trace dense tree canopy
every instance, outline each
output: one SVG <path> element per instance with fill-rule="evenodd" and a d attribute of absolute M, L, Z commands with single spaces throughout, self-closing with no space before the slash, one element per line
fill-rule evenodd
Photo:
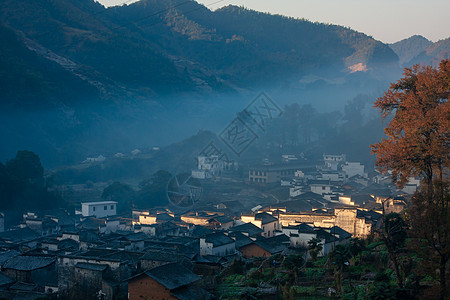
<path fill-rule="evenodd" d="M 438 68 L 415 66 L 411 69 L 406 68 L 402 79 L 395 83 L 391 84 L 390 89 L 374 103 L 385 119 L 393 115 L 385 130 L 387 137 L 380 142 L 372 146 L 372 150 L 377 156 L 377 165 L 383 173 L 391 169 L 393 180 L 400 186 L 404 186 L 410 176 L 424 175 L 430 185 L 434 174 L 438 174 L 442 178 L 443 169 L 449 166 L 450 109 L 448 101 L 450 86 L 450 60 L 443 60 Z"/>
<path fill-rule="evenodd" d="M 140 182 L 139 187 L 140 189 L 136 197 L 135 206 L 144 208 L 162 206 L 168 205 L 167 190 L 167 185 L 169 181 L 173 174 L 163 170 L 159 170 L 158 172 L 154 173 L 151 179 Z"/>
<path fill-rule="evenodd" d="M 63 203 L 62 199 L 54 194 L 47 191 L 46 181 L 44 177 L 44 170 L 41 164 L 39 156 L 32 152 L 24 150 L 25 151 L 18 151 L 16 157 L 8 161 L 4 165 L 0 163 L 0 210 L 46 209 L 62 207 Z"/>
<path fill-rule="evenodd" d="M 132 207 L 132 203 L 135 197 L 135 191 L 129 185 L 121 183 L 116 181 L 106 187 L 103 191 L 101 197 L 106 200 L 114 201 L 118 202 L 118 212 L 121 213 L 126 211 L 130 211 Z"/>
<path fill-rule="evenodd" d="M 415 66 L 411 69 L 405 69 L 404 77 L 397 82 L 392 84 L 390 88 L 375 104 L 384 118 L 394 115 L 385 130 L 387 137 L 379 143 L 372 146 L 372 150 L 377 156 L 377 165 L 383 172 L 392 171 L 393 180 L 400 188 L 406 184 L 410 176 L 423 176 L 421 188 L 412 199 L 412 204 L 408 212 L 410 219 L 410 235 L 417 244 L 413 249 L 421 259 L 434 268 L 425 274 L 438 277 L 439 287 L 439 299 L 445 299 L 448 294 L 447 285 L 448 262 L 450 258 L 449 240 L 450 214 L 449 208 L 450 198 L 448 184 L 450 121 L 450 105 L 448 100 L 450 93 L 450 60 L 442 60 L 438 68 Z M 382 236 L 394 265 L 399 287 L 402 289 L 406 274 L 402 274 L 399 267 L 398 252 L 404 242 L 406 235 L 401 228 L 406 227 L 398 216 L 385 217 L 384 231 Z M 428 295 L 433 299 L 437 295 Z M 435 272 L 438 265 L 439 272 Z"/>

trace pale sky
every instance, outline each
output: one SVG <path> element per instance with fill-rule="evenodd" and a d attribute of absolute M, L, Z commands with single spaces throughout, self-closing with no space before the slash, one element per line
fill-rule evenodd
<path fill-rule="evenodd" d="M 444 0 L 225 0 L 215 4 L 218 0 L 197 0 L 212 10 L 231 4 L 245 7 L 260 11 L 307 19 L 311 21 L 315 21 L 345 26 L 372 36 L 376 39 L 386 43 L 392 43 L 416 34 L 422 35 L 435 42 L 450 37 L 450 0 Z M 132 2 L 134 0 L 98 0 L 106 6 Z"/>

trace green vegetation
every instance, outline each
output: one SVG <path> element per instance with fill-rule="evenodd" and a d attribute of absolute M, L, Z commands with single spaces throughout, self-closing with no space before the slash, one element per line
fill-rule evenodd
<path fill-rule="evenodd" d="M 28 107 L 35 107 L 38 102 L 40 107 L 45 107 L 52 106 L 56 103 L 60 103 L 69 104 L 81 101 L 87 97 L 99 97 L 96 89 L 64 69 L 56 63 L 45 59 L 28 49 L 19 38 L 14 31 L 0 24 L 0 42 L 3 46 L 0 49 L 0 76 L 1 80 L 0 89 L 0 105 L 4 108 L 14 109 Z"/>
<path fill-rule="evenodd" d="M 408 236 L 399 264 L 399 269 L 404 279 L 402 288 L 399 285 L 393 259 L 378 232 L 370 238 L 375 240 L 368 245 L 368 240 L 352 239 L 347 243 L 337 245 L 335 249 L 326 256 L 317 258 L 315 262 L 311 260 L 304 262 L 305 252 L 294 255 L 282 256 L 278 255 L 265 259 L 254 258 L 253 260 L 239 261 L 241 271 L 238 275 L 231 270 L 236 270 L 236 261 L 218 276 L 218 283 L 216 291 L 223 299 L 248 299 L 248 295 L 258 295 L 258 297 L 272 297 L 278 299 L 351 299 L 436 299 L 432 286 L 436 285 L 436 280 L 430 275 L 424 275 L 424 266 L 418 254 L 419 249 L 411 247 L 415 239 L 412 232 L 408 230 Z M 391 215 L 397 220 L 403 219 L 398 215 Z"/>
<path fill-rule="evenodd" d="M 394 66 L 398 57 L 388 46 L 370 37 L 347 28 L 262 13 L 235 6 L 229 6 L 213 12 L 194 1 L 181 5 L 176 1 L 149 0 L 107 9 L 92 0 L 72 1 L 66 0 L 56 1 L 4 0 L 0 13 L 1 23 L 35 41 L 58 54 L 77 63 L 94 78 L 107 85 L 113 80 L 127 87 L 129 92 L 138 90 L 138 95 L 151 96 L 196 90 L 196 79 L 206 83 L 215 91 L 231 91 L 233 86 L 245 86 L 271 83 L 278 77 L 281 82 L 290 77 L 308 74 L 312 70 L 333 70 L 337 72 L 352 64 L 363 63 L 371 67 L 380 62 Z M 20 82 L 13 82 L 23 73 L 38 83 L 36 92 L 51 97 L 64 98 L 53 81 L 55 77 L 37 57 L 22 45 L 21 50 L 8 58 L 10 62 L 0 61 L 3 69 L 14 70 L 5 66 L 14 66 L 19 70 L 1 79 L 11 78 L 11 89 L 18 90 Z M 3 53 L 14 52 L 20 42 L 9 43 L 10 38 L 2 43 Z M 62 75 L 69 86 L 79 80 L 62 70 L 56 70 Z M 27 57 L 27 63 L 23 66 L 22 57 Z"/>
<path fill-rule="evenodd" d="M 44 178 L 44 170 L 41 164 L 39 157 L 31 151 L 18 151 L 16 157 L 8 161 L 4 164 L 0 163 L 0 211 L 6 211 L 17 210 L 21 211 L 25 209 L 50 209 L 64 206 L 63 200 L 56 194 L 48 191 L 50 182 Z"/>

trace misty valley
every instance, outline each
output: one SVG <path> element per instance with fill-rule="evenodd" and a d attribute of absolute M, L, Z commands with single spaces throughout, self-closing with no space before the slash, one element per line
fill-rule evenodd
<path fill-rule="evenodd" d="M 113 7 L 93 0 L 2 0 L 0 10 L 0 299 L 448 299 L 450 292 L 450 195 L 449 191 L 450 85 L 450 38 L 434 42 L 418 34 L 389 45 L 348 27 L 262 12 L 220 2 L 205 5 L 194 1 L 168 0 L 127 1 Z"/>

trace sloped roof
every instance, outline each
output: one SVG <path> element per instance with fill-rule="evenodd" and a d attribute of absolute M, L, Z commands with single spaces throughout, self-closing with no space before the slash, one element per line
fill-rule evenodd
<path fill-rule="evenodd" d="M 94 249 L 92 248 L 87 251 L 75 255 L 81 257 L 86 257 L 99 259 L 111 261 L 122 262 L 128 262 L 133 263 L 137 262 L 142 255 L 142 253 L 127 251 L 112 249 L 98 249 L 100 248 Z"/>
<path fill-rule="evenodd" d="M 361 190 L 365 188 L 365 186 L 355 181 L 351 180 L 351 179 L 356 177 L 358 175 L 354 175 L 356 176 L 351 177 L 349 181 L 348 181 L 343 185 L 344 187 L 347 186 L 350 188 L 354 189 L 355 190 Z"/>
<path fill-rule="evenodd" d="M 278 220 L 278 219 L 271 215 L 265 212 L 261 212 L 263 213 L 259 213 L 255 214 L 255 220 L 261 220 L 262 222 L 262 224 L 267 224 Z"/>
<path fill-rule="evenodd" d="M 216 216 L 210 219 L 215 220 L 218 222 L 222 224 L 227 223 L 233 222 L 233 219 L 230 218 L 226 216 Z"/>
<path fill-rule="evenodd" d="M 316 231 L 317 235 L 317 238 L 322 238 L 320 239 L 325 240 L 325 243 L 330 243 L 334 241 L 335 241 L 339 240 L 332 235 L 323 229 L 320 229 Z"/>
<path fill-rule="evenodd" d="M 351 195 L 351 200 L 356 204 L 362 206 L 371 203 L 376 202 L 376 201 L 371 195 L 367 194 L 355 194 Z"/>
<path fill-rule="evenodd" d="M 172 221 L 174 218 L 170 215 L 167 213 L 159 213 L 161 214 L 157 214 L 156 219 L 158 221 Z"/>
<path fill-rule="evenodd" d="M 376 221 L 382 218 L 382 215 L 374 211 L 370 210 L 371 211 L 357 210 L 357 217 L 360 218 L 364 217 L 367 221 Z"/>
<path fill-rule="evenodd" d="M 11 290 L 28 291 L 34 291 L 38 289 L 38 285 L 30 283 L 21 282 L 17 282 L 10 287 Z"/>
<path fill-rule="evenodd" d="M 288 236 L 284 234 L 280 234 L 269 238 L 263 238 L 259 239 L 262 240 L 266 242 L 268 244 L 276 245 L 280 244 L 285 243 L 289 244 L 290 240 Z"/>
<path fill-rule="evenodd" d="M 294 200 L 287 201 L 280 204 L 284 206 L 288 212 L 293 212 L 310 211 L 315 208 L 323 208 L 323 203 L 327 203 L 329 207 L 330 202 L 322 197 L 321 195 L 313 193 L 309 191 L 309 192 L 304 193 L 293 198 Z"/>
<path fill-rule="evenodd" d="M 4 286 L 10 284 L 14 282 L 14 279 L 11 278 L 4 274 L 5 273 L 0 272 L 0 286 Z"/>
<path fill-rule="evenodd" d="M 144 240 L 148 238 L 144 232 L 138 232 L 136 233 L 132 233 L 128 235 L 124 236 L 125 239 L 131 241 L 140 241 Z"/>
<path fill-rule="evenodd" d="M 29 228 L 25 227 L 26 228 L 23 228 L 7 231 L 0 233 L 0 239 L 6 240 L 14 243 L 22 241 L 27 241 L 35 239 L 41 236 Z"/>
<path fill-rule="evenodd" d="M 331 181 L 329 180 L 308 180 L 308 185 L 331 185 Z"/>
<path fill-rule="evenodd" d="M 78 250 L 79 248 L 79 243 L 76 241 L 72 239 L 68 238 L 65 239 L 60 241 L 59 240 L 57 244 L 58 246 L 58 250 L 67 250 L 71 249 Z"/>
<path fill-rule="evenodd" d="M 99 201 L 97 202 L 84 202 L 80 204 L 82 205 L 86 205 L 90 206 L 97 205 L 105 205 L 116 204 L 119 202 L 113 201 Z"/>
<path fill-rule="evenodd" d="M 4 269 L 11 269 L 23 271 L 29 271 L 38 269 L 46 267 L 55 262 L 57 258 L 51 257 L 29 256 L 17 256 L 12 258 L 5 262 L 3 266 Z"/>
<path fill-rule="evenodd" d="M 104 219 L 100 219 L 89 217 L 88 216 L 80 225 L 80 227 L 84 229 L 97 229 L 101 227 L 105 227 L 106 225 L 106 220 Z"/>
<path fill-rule="evenodd" d="M 350 238 L 352 235 L 348 232 L 341 228 L 337 226 L 334 226 L 330 228 L 330 233 L 339 235 L 339 239 L 342 240 L 348 238 Z"/>
<path fill-rule="evenodd" d="M 171 292 L 171 294 L 180 300 L 205 299 L 211 299 L 211 297 L 206 290 L 202 289 L 201 287 L 195 286 L 185 286 L 187 287 L 182 287 L 175 290 Z"/>
<path fill-rule="evenodd" d="M 196 225 L 192 231 L 191 236 L 196 237 L 203 237 L 207 235 L 212 233 L 213 231 L 212 229 L 208 228 L 205 227 L 200 225 Z"/>
<path fill-rule="evenodd" d="M 179 255 L 176 253 L 165 250 L 149 250 L 139 259 L 144 260 L 156 261 L 165 262 L 175 262 L 179 260 Z"/>
<path fill-rule="evenodd" d="M 302 224 L 287 226 L 282 228 L 295 229 L 300 233 L 314 233 L 314 228 L 311 226 L 305 223 L 300 223 Z"/>
<path fill-rule="evenodd" d="M 235 247 L 238 249 L 253 242 L 254 241 L 247 236 L 239 232 L 235 232 L 231 234 L 230 233 L 230 237 L 232 234 L 235 238 Z"/>
<path fill-rule="evenodd" d="M 99 237 L 97 233 L 89 230 L 83 230 L 79 232 L 79 237 L 80 241 L 90 242 L 94 241 L 98 241 L 99 239 Z"/>
<path fill-rule="evenodd" d="M 199 256 L 206 260 L 210 262 L 210 263 L 214 263 L 218 264 L 222 263 L 227 262 L 227 259 L 221 256 L 210 255 L 207 255 L 203 256 Z"/>
<path fill-rule="evenodd" d="M 96 264 L 79 262 L 79 263 L 76 264 L 75 267 L 82 269 L 101 272 L 105 271 L 108 267 L 108 265 L 104 264 Z"/>
<path fill-rule="evenodd" d="M 246 223 L 244 224 L 238 225 L 230 228 L 229 230 L 233 232 L 241 232 L 246 233 L 250 236 L 254 236 L 259 235 L 264 231 L 262 229 L 251 223 Z"/>
<path fill-rule="evenodd" d="M 152 278 L 170 290 L 176 289 L 193 283 L 201 279 L 201 277 L 195 274 L 190 270 L 185 267 L 179 263 L 172 263 L 153 268 L 143 273 Z"/>
<path fill-rule="evenodd" d="M 383 185 L 377 184 L 373 184 L 361 190 L 362 193 L 366 193 L 377 196 L 390 196 L 392 195 L 392 191 L 387 187 Z"/>
<path fill-rule="evenodd" d="M 257 245 L 262 248 L 268 252 L 272 255 L 275 254 L 280 253 L 286 249 L 287 247 L 286 245 L 282 244 L 275 244 L 267 243 L 267 241 L 263 240 L 258 240 L 251 243 Z"/>
<path fill-rule="evenodd" d="M 14 250 L 8 250 L 10 251 L 2 252 L 0 254 L 0 267 L 8 260 L 13 257 L 18 256 L 20 253 L 18 251 Z"/>
<path fill-rule="evenodd" d="M 229 244 L 234 242 L 235 241 L 223 233 L 221 232 L 219 232 L 217 233 L 210 234 L 205 236 L 205 241 L 208 243 L 212 243 L 214 247 L 216 247 Z"/>

